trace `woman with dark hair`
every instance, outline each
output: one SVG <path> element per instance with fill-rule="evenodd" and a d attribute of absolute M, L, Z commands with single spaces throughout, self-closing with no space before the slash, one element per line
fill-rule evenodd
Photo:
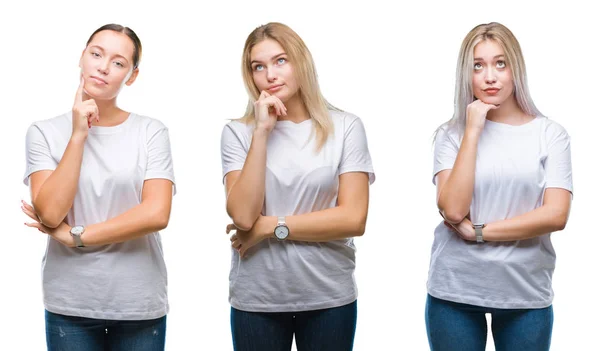
<path fill-rule="evenodd" d="M 36 222 L 25 224 L 49 235 L 47 248 L 42 265 L 43 293 L 46 312 L 46 336 L 48 350 L 163 350 L 165 342 L 166 316 L 169 308 L 167 298 L 167 277 L 159 232 L 167 226 L 175 187 L 168 129 L 158 120 L 125 111 L 117 106 L 116 99 L 122 87 L 133 84 L 139 72 L 141 42 L 131 29 L 110 23 L 98 29 L 91 36 L 80 58 L 81 76 L 72 111 L 53 118 L 33 123 L 27 131 L 25 184 L 30 186 L 32 205 L 23 202 L 22 210 Z"/>

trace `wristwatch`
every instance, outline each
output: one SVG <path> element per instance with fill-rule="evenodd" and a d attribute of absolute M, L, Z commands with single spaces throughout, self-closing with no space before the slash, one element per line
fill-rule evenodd
<path fill-rule="evenodd" d="M 76 225 L 71 228 L 70 233 L 74 240 L 76 247 L 85 247 L 81 239 L 81 237 L 83 234 L 85 230 L 84 226 L 80 225 Z"/>
<path fill-rule="evenodd" d="M 476 242 L 478 243 L 482 243 L 484 242 L 483 237 L 483 229 L 485 226 L 485 224 L 474 224 L 473 227 L 475 231 L 476 237 Z"/>
<path fill-rule="evenodd" d="M 278 217 L 278 221 L 277 225 L 274 230 L 274 234 L 277 239 L 281 241 L 285 240 L 289 235 L 289 229 L 285 221 L 285 217 Z"/>

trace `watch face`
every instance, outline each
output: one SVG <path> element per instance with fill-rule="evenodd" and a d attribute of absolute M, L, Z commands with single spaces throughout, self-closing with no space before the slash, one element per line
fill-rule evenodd
<path fill-rule="evenodd" d="M 73 226 L 71 230 L 71 234 L 79 236 L 83 233 L 84 227 L 82 226 Z"/>
<path fill-rule="evenodd" d="M 277 226 L 275 230 L 275 236 L 279 239 L 286 239 L 289 234 L 289 230 L 287 226 Z"/>

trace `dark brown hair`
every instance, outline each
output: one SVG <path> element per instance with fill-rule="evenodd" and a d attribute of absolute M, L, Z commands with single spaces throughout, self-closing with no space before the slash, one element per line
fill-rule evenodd
<path fill-rule="evenodd" d="M 133 69 L 138 68 L 141 57 L 142 51 L 142 45 L 140 40 L 136 34 L 131 28 L 127 27 L 117 24 L 106 24 L 94 31 L 88 40 L 86 46 L 90 43 L 95 35 L 100 32 L 106 30 L 111 30 L 117 32 L 122 33 L 128 36 L 132 41 L 134 45 L 133 62 Z"/>

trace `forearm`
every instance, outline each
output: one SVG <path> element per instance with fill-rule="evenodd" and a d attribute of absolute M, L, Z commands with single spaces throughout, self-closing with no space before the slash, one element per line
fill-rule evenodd
<path fill-rule="evenodd" d="M 123 213 L 109 220 L 86 227 L 82 239 L 83 243 L 87 246 L 103 245 L 122 242 L 134 239 L 166 228 L 168 224 L 170 215 L 170 205 L 167 207 L 156 206 L 151 203 L 143 203 L 142 203 Z"/>
<path fill-rule="evenodd" d="M 568 213 L 559 208 L 548 205 L 544 205 L 534 210 L 519 216 L 504 220 L 488 223 L 483 230 L 483 237 L 485 241 L 509 241 L 524 240 L 564 229 L 567 221 Z"/>
<path fill-rule="evenodd" d="M 265 191 L 266 152 L 268 137 L 266 133 L 255 132 L 252 141 L 250 148 L 243 167 L 239 176 L 227 195 L 227 212 L 238 228 L 248 230 L 252 227 L 254 223 L 260 214 L 263 206 Z"/>
<path fill-rule="evenodd" d="M 75 195 L 77 191 L 85 141 L 85 138 L 75 136 L 70 139 L 62 158 L 57 167 L 44 182 L 37 194 L 32 194 L 32 204 L 43 224 L 49 227 L 55 228 L 63 221 L 72 206 Z"/>
<path fill-rule="evenodd" d="M 287 240 L 314 242 L 323 242 L 341 239 L 363 235 L 366 223 L 366 212 L 363 216 L 350 209 L 341 206 L 299 215 L 286 216 L 285 219 L 290 232 Z M 264 222 L 264 235 L 269 236 L 273 236 L 273 231 L 277 224 L 277 217 L 273 216 L 261 217 Z"/>
<path fill-rule="evenodd" d="M 463 139 L 452 170 L 438 197 L 438 207 L 446 220 L 452 223 L 458 223 L 467 216 L 472 200 L 474 185 L 476 157 L 477 153 L 477 145 L 479 136 L 474 133 L 466 131 Z"/>

